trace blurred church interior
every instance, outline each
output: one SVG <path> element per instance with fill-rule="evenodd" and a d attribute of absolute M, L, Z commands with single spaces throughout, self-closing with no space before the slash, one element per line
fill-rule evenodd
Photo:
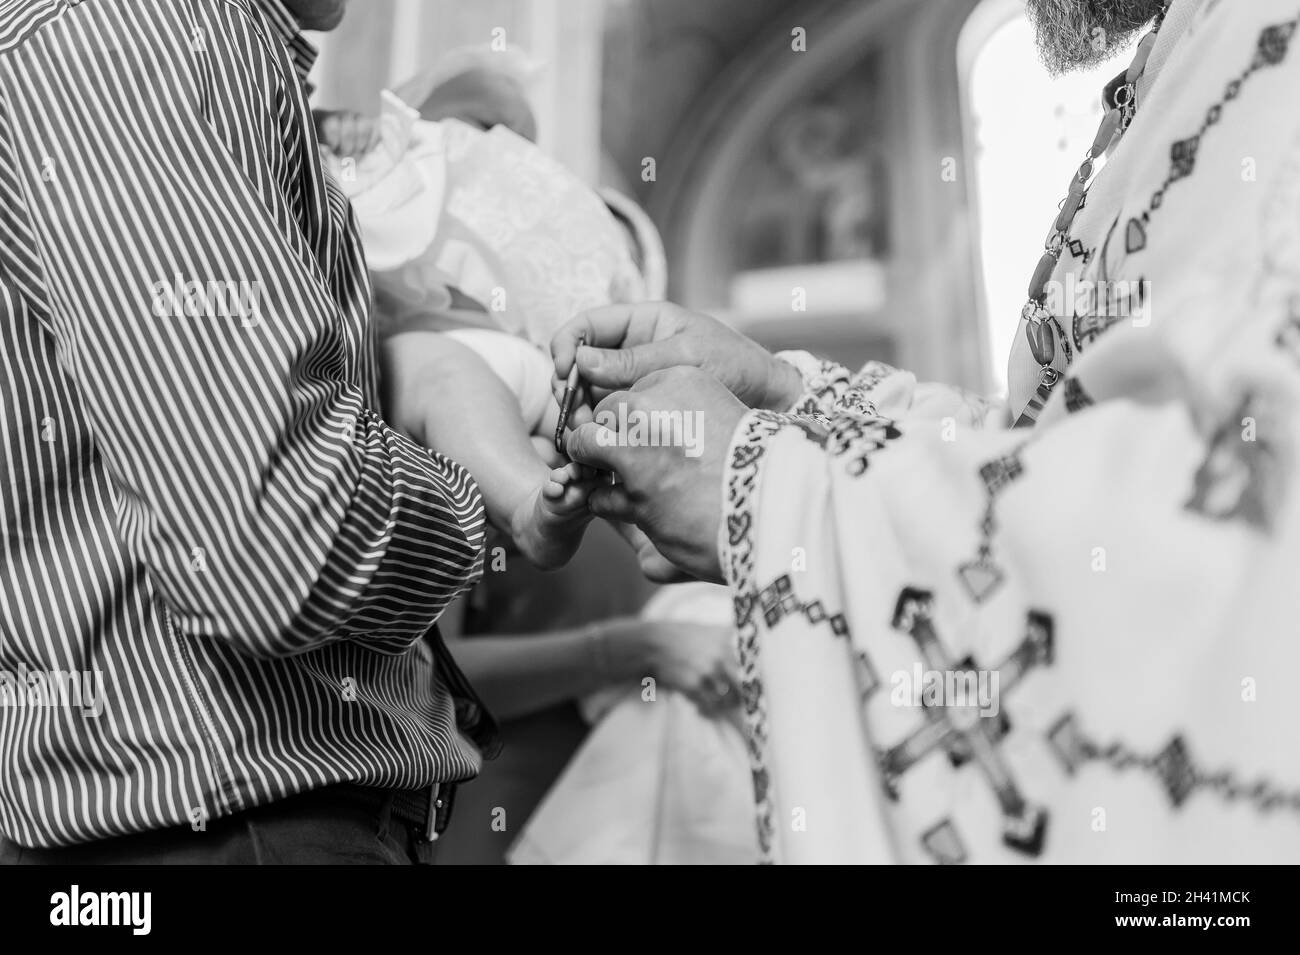
<path fill-rule="evenodd" d="M 1087 75 L 1051 79 L 1037 62 L 1019 0 L 474 0 L 368 0 L 354 5 L 340 30 L 316 38 L 323 51 L 315 76 L 317 106 L 376 111 L 381 88 L 396 85 L 454 48 L 503 41 L 521 48 L 541 66 L 532 93 L 542 146 L 592 182 L 634 197 L 658 226 L 667 254 L 669 299 L 730 319 L 770 347 L 804 347 L 855 367 L 871 357 L 983 392 L 997 392 L 1021 298 L 1023 279 L 1035 261 L 1060 183 L 1091 137 L 1109 64 Z"/>
<path fill-rule="evenodd" d="M 591 182 L 627 195 L 649 214 L 662 239 L 667 265 L 667 298 L 731 321 L 771 348 L 805 348 L 853 367 L 875 358 L 984 393 L 998 393 L 1023 294 L 1064 181 L 1091 140 L 1100 112 L 1099 89 L 1120 67 L 1106 64 L 1086 75 L 1052 79 L 1039 64 L 1020 0 L 368 0 L 353 3 L 341 30 L 314 38 L 323 50 L 315 74 L 315 106 L 376 112 L 381 89 L 399 84 L 454 48 L 506 40 L 541 65 L 531 91 L 543 147 Z M 568 572 L 533 588 L 513 580 L 494 618 L 491 633 L 556 627 L 638 610 L 647 593 L 629 571 L 586 545 Z M 463 816 L 503 805 L 527 817 L 586 731 L 571 708 L 506 727 L 507 755 L 465 791 Z M 482 838 L 450 852 L 464 861 L 485 861 Z"/>

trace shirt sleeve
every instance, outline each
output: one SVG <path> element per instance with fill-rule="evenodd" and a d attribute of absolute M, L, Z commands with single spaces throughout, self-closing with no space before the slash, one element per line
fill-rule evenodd
<path fill-rule="evenodd" d="M 285 656 L 340 640 L 363 640 L 382 652 L 401 653 L 424 633 L 449 601 L 480 574 L 485 521 L 479 491 L 464 468 L 392 431 L 364 401 L 360 363 L 373 356 L 364 311 L 368 296 L 360 257 L 321 229 L 310 239 L 301 222 L 330 214 L 326 207 L 307 209 L 284 186 L 309 150 L 292 151 L 277 131 L 302 94 L 281 80 L 280 66 L 248 18 L 232 8 L 223 14 L 248 58 L 237 90 L 208 89 L 213 74 L 169 54 L 170 34 L 155 59 L 125 55 L 111 35 L 74 52 L 59 48 L 82 31 L 92 36 L 100 23 L 70 22 L 85 10 L 69 12 L 50 36 L 35 38 L 5 66 L 9 192 L 23 204 L 7 212 L 14 233 L 31 238 L 41 276 L 15 276 L 53 337 L 114 488 L 121 539 L 129 555 L 144 565 L 177 626 L 186 633 L 230 642 L 252 656 Z M 356 243 L 350 227 L 340 241 Z"/>

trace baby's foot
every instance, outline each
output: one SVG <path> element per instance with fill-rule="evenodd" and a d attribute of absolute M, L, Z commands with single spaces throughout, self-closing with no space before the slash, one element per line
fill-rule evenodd
<path fill-rule="evenodd" d="M 536 566 L 545 570 L 554 569 L 566 564 L 576 551 L 592 516 L 587 506 L 588 496 L 598 481 L 587 476 L 580 464 L 570 463 L 563 467 L 553 470 L 535 492 L 521 502 L 512 520 L 511 534 L 516 544 L 527 559 Z"/>

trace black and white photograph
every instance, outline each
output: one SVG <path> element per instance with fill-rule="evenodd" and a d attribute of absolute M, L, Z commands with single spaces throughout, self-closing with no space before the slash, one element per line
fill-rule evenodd
<path fill-rule="evenodd" d="M 0 0 L 0 860 L 3 884 L 44 886 L 33 923 L 149 935 L 149 892 L 112 896 L 114 869 L 166 891 L 160 866 L 202 867 L 215 886 L 236 883 L 212 867 L 411 865 L 1089 865 L 1090 894 L 1052 903 L 1117 935 L 1159 926 L 1239 939 L 1253 924 L 1253 867 L 1300 863 L 1300 108 L 1300 0 Z M 1070 875 L 1043 873 L 1004 885 L 1065 885 Z"/>

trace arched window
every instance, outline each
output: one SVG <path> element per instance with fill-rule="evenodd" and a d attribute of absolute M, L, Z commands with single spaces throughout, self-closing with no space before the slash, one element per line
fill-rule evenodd
<path fill-rule="evenodd" d="M 1127 65 L 1132 53 L 1126 50 L 1097 68 L 1053 78 L 1040 63 L 1022 0 L 987 0 L 970 15 L 958 46 L 966 112 L 967 167 L 973 181 L 972 200 L 983 307 L 985 311 L 992 379 L 998 389 L 1006 388 L 1006 362 L 1026 295 L 1025 289 L 1071 175 L 1094 138 L 1101 115 L 1101 87 Z"/>

